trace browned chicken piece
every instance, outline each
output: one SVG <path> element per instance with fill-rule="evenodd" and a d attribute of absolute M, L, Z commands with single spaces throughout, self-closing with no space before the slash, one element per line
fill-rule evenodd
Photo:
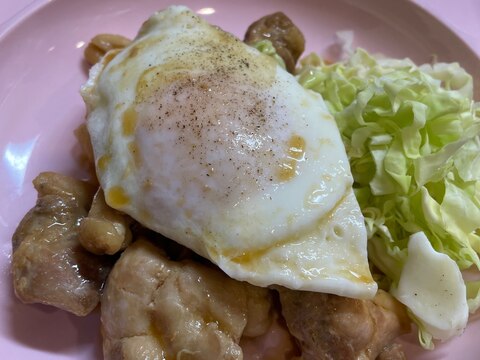
<path fill-rule="evenodd" d="M 162 250 L 145 239 L 139 239 L 127 248 L 115 265 L 108 279 L 102 301 L 102 332 L 104 340 L 103 347 L 105 359 L 189 359 L 204 360 L 227 359 L 243 359 L 242 350 L 238 344 L 246 328 L 253 334 L 265 333 L 270 325 L 270 312 L 271 294 L 269 290 L 233 280 L 217 269 L 190 260 L 170 261 Z M 251 311 L 255 316 L 255 326 L 248 325 Z"/>
<path fill-rule="evenodd" d="M 392 343 L 384 348 L 381 353 L 377 356 L 376 360 L 406 360 L 406 356 L 403 350 L 401 345 L 397 343 Z"/>
<path fill-rule="evenodd" d="M 277 53 L 284 61 L 287 69 L 290 73 L 294 73 L 297 60 L 303 52 L 305 48 L 305 40 L 302 33 L 284 13 L 277 12 L 273 14 L 265 16 L 251 24 L 247 30 L 244 39 L 245 43 L 252 45 L 262 40 L 269 40 L 275 48 Z"/>
<path fill-rule="evenodd" d="M 112 34 L 99 34 L 93 37 L 87 46 L 84 51 L 84 56 L 87 62 L 91 65 L 93 65 L 100 61 L 100 60 L 105 54 L 111 50 L 122 49 L 130 44 L 131 40 L 120 35 Z"/>
<path fill-rule="evenodd" d="M 87 217 L 82 220 L 79 229 L 79 240 L 83 247 L 94 254 L 101 255 L 107 254 L 112 255 L 126 248 L 132 242 L 132 234 L 129 228 L 133 221 L 130 217 L 110 207 L 106 204 L 103 190 L 99 188 L 95 196 Z"/>
<path fill-rule="evenodd" d="M 271 306 L 271 301 L 265 301 L 266 299 L 270 300 L 267 295 L 267 291 L 261 289 L 257 287 L 242 283 L 247 301 L 246 322 L 245 328 L 243 330 L 242 336 L 257 337 L 265 333 L 270 326 L 272 322 L 271 316 L 268 316 Z"/>
<path fill-rule="evenodd" d="M 294 339 L 289 333 L 284 320 L 280 313 L 280 309 L 277 310 L 274 305 L 273 310 L 273 320 L 267 332 L 259 336 L 253 337 L 242 336 L 240 343 L 245 359 L 252 360 L 295 360 L 300 353 Z"/>
<path fill-rule="evenodd" d="M 297 340 L 302 352 L 302 360 L 337 359 L 349 360 L 366 359 L 375 359 L 394 339 L 410 330 L 410 321 L 404 307 L 386 292 L 379 290 L 374 300 L 361 300 L 320 293 L 294 291 L 282 288 L 279 289 L 282 312 L 290 332 Z"/>
<path fill-rule="evenodd" d="M 100 291 L 111 266 L 111 260 L 91 254 L 80 246 L 78 239 L 79 222 L 86 215 L 96 188 L 85 182 L 51 172 L 43 172 L 34 179 L 33 184 L 38 193 L 37 203 L 24 217 L 13 236 L 12 241 L 13 252 L 12 263 L 13 284 L 17 297 L 25 303 L 41 303 L 55 306 L 80 316 L 87 315 L 96 307 L 100 299 Z"/>

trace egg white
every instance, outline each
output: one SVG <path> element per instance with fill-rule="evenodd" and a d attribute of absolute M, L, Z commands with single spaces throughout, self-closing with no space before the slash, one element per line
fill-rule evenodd
<path fill-rule="evenodd" d="M 98 175 L 109 205 L 127 213 L 144 225 L 192 249 L 215 263 L 230 276 L 262 286 L 277 284 L 297 289 L 325 292 L 360 298 L 371 298 L 377 290 L 367 263 L 366 233 L 361 212 L 352 191 L 353 181 L 345 151 L 336 125 L 320 96 L 301 87 L 292 75 L 283 70 L 271 59 L 218 28 L 210 25 L 185 7 L 173 6 L 153 15 L 142 27 L 133 43 L 118 54 L 108 55 L 93 70 L 82 92 L 88 111 L 88 126 L 94 150 Z"/>

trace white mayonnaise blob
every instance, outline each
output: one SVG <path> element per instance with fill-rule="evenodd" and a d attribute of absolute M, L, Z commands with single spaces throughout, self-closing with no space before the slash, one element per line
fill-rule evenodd
<path fill-rule="evenodd" d="M 460 271 L 456 263 L 447 255 L 435 251 L 423 232 L 414 234 L 410 237 L 408 247 L 408 256 L 402 271 L 398 286 L 390 292 L 401 302 L 406 305 L 421 322 L 427 332 L 431 334 L 435 339 L 446 340 L 463 333 L 468 319 L 468 308 L 466 296 L 466 288 Z"/>

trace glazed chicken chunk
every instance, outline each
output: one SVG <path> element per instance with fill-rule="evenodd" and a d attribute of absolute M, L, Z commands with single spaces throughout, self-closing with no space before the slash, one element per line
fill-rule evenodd
<path fill-rule="evenodd" d="M 243 354 L 239 342 L 242 335 L 259 336 L 267 331 L 271 323 L 270 308 L 271 301 L 269 290 L 231 279 L 217 269 L 189 260 L 173 261 L 168 258 L 163 250 L 144 239 L 139 239 L 129 246 L 115 265 L 108 279 L 102 302 L 102 331 L 104 339 L 104 359 L 194 359 L 198 360 L 233 359 L 243 359 Z"/>
<path fill-rule="evenodd" d="M 295 24 L 282 12 L 278 12 L 265 16 L 251 24 L 247 30 L 244 39 L 245 43 L 252 45 L 261 40 L 269 40 L 274 47 L 277 53 L 283 60 L 288 72 L 294 73 L 297 61 L 305 48 L 305 40 L 303 34 Z"/>
<path fill-rule="evenodd" d="M 78 232 L 80 221 L 86 216 L 96 188 L 85 182 L 51 172 L 43 172 L 34 179 L 33 184 L 38 193 L 37 203 L 24 217 L 13 236 L 12 241 L 13 254 L 12 259 L 12 272 L 15 293 L 20 300 L 26 303 L 40 303 L 52 305 L 80 316 L 87 315 L 96 307 L 100 299 L 100 291 L 112 264 L 109 259 L 89 253 L 78 242 Z"/>
<path fill-rule="evenodd" d="M 83 247 L 94 254 L 101 255 L 107 254 L 112 255 L 126 248 L 130 243 L 132 239 L 132 234 L 129 228 L 133 221 L 130 217 L 110 207 L 106 204 L 103 190 L 100 187 L 94 197 L 88 216 L 81 221 L 79 232 L 79 240 Z"/>
<path fill-rule="evenodd" d="M 297 340 L 302 352 L 302 360 L 334 360 L 338 359 L 349 360 L 360 360 L 375 359 L 385 351 L 385 355 L 378 357 L 384 359 L 402 359 L 403 353 L 397 346 L 389 346 L 400 335 L 410 331 L 410 321 L 404 307 L 389 294 L 380 289 L 373 300 L 361 300 L 320 293 L 294 291 L 279 287 L 280 300 L 282 307 L 282 312 L 291 333 Z"/>

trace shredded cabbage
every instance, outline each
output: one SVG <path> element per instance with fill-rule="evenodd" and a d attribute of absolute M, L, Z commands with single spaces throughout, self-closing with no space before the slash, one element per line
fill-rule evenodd
<path fill-rule="evenodd" d="M 305 58 L 297 80 L 305 87 L 321 94 L 336 120 L 346 148 L 355 182 L 354 189 L 365 218 L 369 240 L 369 260 L 386 275 L 393 288 L 398 285 L 402 269 L 408 258 L 408 244 L 410 235 L 423 231 L 435 250 L 450 256 L 462 270 L 474 266 L 480 269 L 480 135 L 480 106 L 473 101 L 473 84 L 471 76 L 456 63 L 417 66 L 409 60 L 377 59 L 359 48 L 347 61 L 328 65 L 315 55 Z M 466 283 L 468 303 L 471 313 L 480 307 L 480 282 Z M 427 348 L 433 348 L 432 337 L 418 318 L 412 317 L 419 324 L 421 344 Z"/>
<path fill-rule="evenodd" d="M 286 66 L 284 60 L 277 54 L 276 50 L 271 41 L 267 40 L 268 39 L 263 39 L 251 45 L 255 48 L 262 53 L 271 57 L 276 60 L 277 63 L 284 69 L 286 69 Z"/>

